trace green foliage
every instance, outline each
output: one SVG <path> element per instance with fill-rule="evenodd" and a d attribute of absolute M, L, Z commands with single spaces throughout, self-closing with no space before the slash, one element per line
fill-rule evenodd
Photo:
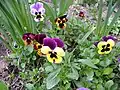
<path fill-rule="evenodd" d="M 8 86 L 2 81 L 0 81 L 0 90 L 8 90 Z"/>

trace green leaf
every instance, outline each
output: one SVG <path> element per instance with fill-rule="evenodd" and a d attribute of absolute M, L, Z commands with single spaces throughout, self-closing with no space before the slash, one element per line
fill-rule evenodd
<path fill-rule="evenodd" d="M 46 83 L 47 89 L 51 89 L 52 88 L 59 83 L 60 79 L 58 76 L 59 72 L 60 74 L 61 68 L 60 68 L 55 71 L 49 74 L 46 80 Z"/>
<path fill-rule="evenodd" d="M 48 17 L 53 24 L 56 17 L 56 16 L 55 12 L 56 14 L 55 10 L 51 7 L 52 6 L 47 3 L 43 1 L 41 1 L 44 5 L 46 12 L 46 16 L 48 16 Z"/>
<path fill-rule="evenodd" d="M 32 45 L 29 45 L 25 47 L 26 56 L 27 55 L 28 55 L 32 53 L 34 49 Z"/>
<path fill-rule="evenodd" d="M 67 76 L 68 78 L 78 80 L 79 76 L 78 71 L 76 69 L 72 68 L 72 73 L 69 73 Z"/>
<path fill-rule="evenodd" d="M 103 72 L 103 75 L 110 75 L 108 74 L 112 73 L 113 69 L 108 67 L 109 68 L 105 68 Z"/>
<path fill-rule="evenodd" d="M 8 88 L 6 84 L 2 81 L 0 81 L 0 90 L 8 90 Z"/>
<path fill-rule="evenodd" d="M 112 85 L 114 85 L 114 82 L 111 80 L 110 80 L 105 83 L 105 87 L 109 90 L 111 89 Z"/>
<path fill-rule="evenodd" d="M 100 84 L 97 85 L 97 90 L 105 90 L 103 86 Z"/>
<path fill-rule="evenodd" d="M 99 68 L 95 66 L 91 61 L 92 60 L 86 59 L 79 59 L 78 62 L 82 62 L 81 63 L 89 66 L 93 68 L 97 69 Z"/>
<path fill-rule="evenodd" d="M 28 84 L 27 82 L 26 87 L 28 90 L 33 90 L 34 86 L 33 84 L 29 83 Z"/>

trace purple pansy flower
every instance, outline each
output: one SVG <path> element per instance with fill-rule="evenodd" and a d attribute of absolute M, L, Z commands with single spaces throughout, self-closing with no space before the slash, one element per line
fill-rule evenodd
<path fill-rule="evenodd" d="M 24 41 L 25 45 L 29 45 L 32 44 L 35 36 L 35 34 L 31 33 L 25 33 L 22 38 Z"/>
<path fill-rule="evenodd" d="M 82 88 L 78 88 L 77 90 L 90 90 L 88 88 L 80 87 Z"/>
<path fill-rule="evenodd" d="M 47 58 L 49 62 L 54 63 L 61 63 L 62 61 L 62 57 L 65 56 L 65 52 L 64 51 L 61 47 L 63 47 L 64 44 L 61 39 L 57 38 L 52 38 L 54 39 L 50 38 L 44 38 L 43 43 L 43 47 L 41 48 L 41 52 L 46 55 Z"/>
<path fill-rule="evenodd" d="M 35 3 L 30 6 L 30 10 L 31 14 L 35 16 L 34 20 L 37 22 L 42 21 L 43 21 L 44 17 L 42 16 L 45 14 L 45 10 L 43 6 L 43 3 L 39 2 L 37 2 Z"/>

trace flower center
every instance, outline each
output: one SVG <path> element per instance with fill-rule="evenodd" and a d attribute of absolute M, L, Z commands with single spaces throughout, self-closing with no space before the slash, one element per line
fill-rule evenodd
<path fill-rule="evenodd" d="M 104 45 L 102 46 L 103 50 L 102 48 L 101 52 L 109 51 L 110 49 L 110 44 L 106 44 L 108 45 Z"/>
<path fill-rule="evenodd" d="M 36 17 L 37 19 L 42 18 L 41 13 L 42 12 L 35 12 Z"/>
<path fill-rule="evenodd" d="M 55 52 L 49 52 L 51 58 L 56 58 L 57 60 L 57 53 Z"/>

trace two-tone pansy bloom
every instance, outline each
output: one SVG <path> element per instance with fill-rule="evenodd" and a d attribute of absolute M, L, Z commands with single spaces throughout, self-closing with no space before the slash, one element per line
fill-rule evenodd
<path fill-rule="evenodd" d="M 36 34 L 30 33 L 25 33 L 22 38 L 24 42 L 25 45 L 28 45 L 33 44 L 34 39 L 35 35 Z"/>
<path fill-rule="evenodd" d="M 49 62 L 54 63 L 61 63 L 62 61 L 62 57 L 65 56 L 65 53 L 63 49 L 64 45 L 63 41 L 61 39 L 57 38 L 44 38 L 43 43 L 44 46 L 41 48 L 41 52 L 46 55 L 47 58 Z"/>
<path fill-rule="evenodd" d="M 98 42 L 95 42 L 94 45 L 98 47 L 98 53 L 101 54 L 109 54 L 110 53 L 112 49 L 115 44 L 115 42 L 116 38 L 111 36 L 104 36 L 103 38 L 102 36 L 102 41 Z"/>
<path fill-rule="evenodd" d="M 62 16 L 61 16 L 55 19 L 55 22 L 58 28 L 64 29 L 66 26 L 66 22 L 68 21 L 67 16 L 68 15 L 64 15 Z"/>
<path fill-rule="evenodd" d="M 43 6 L 43 3 L 39 2 L 37 2 L 35 3 L 30 6 L 30 10 L 31 14 L 35 16 L 34 20 L 37 22 L 42 21 L 43 21 L 45 12 L 45 10 Z"/>

